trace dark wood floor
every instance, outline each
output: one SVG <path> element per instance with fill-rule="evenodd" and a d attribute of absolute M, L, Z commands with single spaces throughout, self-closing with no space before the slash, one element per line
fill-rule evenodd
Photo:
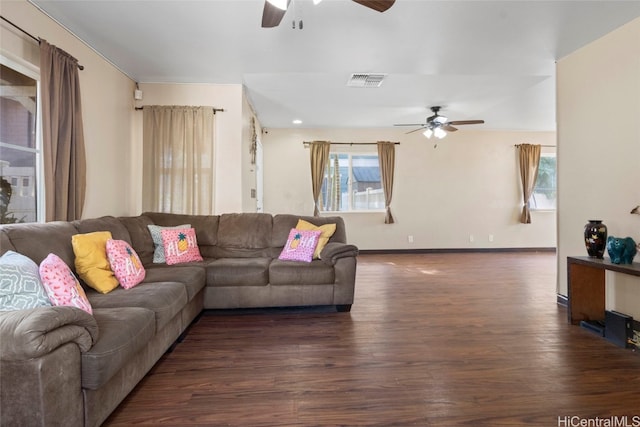
<path fill-rule="evenodd" d="M 184 426 L 456 426 L 571 425 L 568 421 L 627 416 L 627 423 L 640 422 L 640 355 L 617 347 L 579 327 L 567 325 L 566 309 L 556 305 L 556 268 L 555 253 L 466 253 L 410 255 L 361 255 L 359 259 L 355 301 L 351 313 L 336 313 L 319 310 L 283 310 L 241 313 L 206 313 L 193 327 L 185 340 L 165 356 L 104 425 L 114 426 L 138 424 Z"/>

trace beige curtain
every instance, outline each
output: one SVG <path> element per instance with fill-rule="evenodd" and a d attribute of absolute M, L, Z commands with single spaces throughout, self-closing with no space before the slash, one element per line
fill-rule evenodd
<path fill-rule="evenodd" d="M 214 111 L 212 107 L 162 106 L 145 106 L 143 112 L 143 210 L 184 214 L 197 214 L 204 215 L 213 214 L 214 204 Z"/>
<path fill-rule="evenodd" d="M 395 161 L 395 143 L 382 141 L 377 143 L 379 163 L 380 167 L 381 178 L 385 199 L 385 208 L 386 212 L 385 217 L 385 224 L 394 224 L 394 219 L 391 213 L 390 206 L 392 198 L 394 177 Z"/>
<path fill-rule="evenodd" d="M 319 216 L 319 208 L 318 206 L 320 193 L 323 181 L 325 171 L 330 151 L 330 143 L 325 141 L 315 141 L 310 144 L 311 179 L 312 177 L 312 189 L 314 204 L 314 216 Z"/>
<path fill-rule="evenodd" d="M 520 219 L 520 222 L 527 224 L 531 223 L 531 219 L 529 205 L 529 201 L 533 192 L 537 178 L 541 149 L 540 145 L 522 144 L 518 146 L 518 151 L 520 172 L 523 194 L 523 207 Z"/>
<path fill-rule="evenodd" d="M 70 221 L 82 218 L 86 187 L 86 159 L 84 141 L 79 78 L 78 73 L 78 61 L 66 52 L 40 39 L 40 50 L 41 98 L 44 172 L 45 212 L 46 221 L 60 220 Z"/>

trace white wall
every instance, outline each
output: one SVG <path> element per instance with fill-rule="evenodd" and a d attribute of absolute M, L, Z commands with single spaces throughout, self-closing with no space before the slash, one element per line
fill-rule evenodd
<path fill-rule="evenodd" d="M 255 199 L 251 199 L 251 189 L 255 187 L 255 169 L 250 166 L 249 147 L 250 140 L 249 123 L 253 112 L 243 95 L 243 85 L 187 84 L 140 84 L 145 99 L 136 103 L 133 98 L 135 83 L 69 32 L 25 0 L 0 2 L 0 11 L 3 16 L 37 37 L 41 37 L 74 55 L 85 68 L 80 74 L 88 175 L 86 200 L 83 217 L 88 218 L 104 215 L 135 215 L 141 213 L 142 171 L 142 112 L 133 110 L 135 106 L 150 105 L 209 105 L 226 110 L 216 115 L 216 190 L 215 213 L 255 211 Z M 1 48 L 4 55 L 23 60 L 37 67 L 39 60 L 39 52 L 37 43 L 7 24 L 1 23 Z"/>
<path fill-rule="evenodd" d="M 259 121 L 256 118 L 255 114 L 245 93 L 243 93 L 242 102 L 242 140 L 241 144 L 242 156 L 241 162 L 242 180 L 241 192 L 242 196 L 242 212 L 256 212 L 257 208 L 257 199 L 252 194 L 252 190 L 254 194 L 257 189 L 256 172 L 258 165 L 252 162 L 251 148 L 254 131 L 256 135 L 260 135 L 261 129 Z M 254 129 L 252 129 L 251 120 L 254 119 Z"/>
<path fill-rule="evenodd" d="M 243 146 L 242 142 L 243 124 L 243 89 L 241 84 L 176 84 L 142 83 L 138 86 L 143 92 L 143 100 L 137 103 L 141 106 L 146 105 L 177 105 L 210 106 L 224 109 L 224 112 L 216 113 L 215 125 L 216 129 L 215 164 L 215 191 L 214 210 L 216 214 L 228 212 L 241 212 L 243 208 Z M 136 111 L 135 157 L 141 159 L 137 164 L 142 165 L 142 111 Z M 137 194 L 141 194 L 142 188 L 142 167 L 136 170 L 134 178 Z M 137 200 L 137 214 L 142 210 L 141 200 Z"/>
<path fill-rule="evenodd" d="M 555 247 L 555 214 L 547 212 L 534 212 L 532 225 L 519 224 L 520 197 L 514 144 L 526 142 L 555 145 L 555 133 L 500 132 L 478 131 L 467 128 L 447 137 L 436 150 L 420 133 L 406 135 L 400 129 L 334 130 L 292 129 L 272 130 L 262 135 L 265 161 L 265 211 L 311 214 L 313 205 L 311 200 L 308 150 L 301 145 L 304 140 L 324 139 L 336 141 L 369 142 L 379 140 L 399 141 L 396 163 L 396 183 L 392 208 L 396 221 L 393 225 L 383 225 L 383 214 L 344 214 L 348 227 L 350 240 L 364 249 Z M 28 31 L 66 50 L 78 58 L 86 69 L 80 73 L 83 101 L 88 169 L 88 189 L 84 217 L 106 215 L 135 215 L 141 211 L 142 113 L 133 110 L 134 82 L 73 36 L 26 1 L 0 2 L 1 14 Z M 252 113 L 240 85 L 194 85 L 145 83 L 140 85 L 145 98 L 136 105 L 164 104 L 209 105 L 225 109 L 217 118 L 217 145 L 216 213 L 254 210 L 255 202 L 249 195 L 255 184 L 255 174 L 249 162 L 248 145 L 250 137 L 247 127 Z M 16 56 L 37 62 L 37 44 L 2 24 L 2 49 Z M 409 234 L 415 236 L 413 245 L 406 242 Z M 489 233 L 495 237 L 493 242 L 488 241 Z M 468 241 L 472 233 L 476 241 Z"/>
<path fill-rule="evenodd" d="M 522 204 L 515 144 L 525 143 L 555 145 L 555 132 L 498 132 L 463 129 L 442 139 L 435 150 L 433 140 L 428 140 L 419 132 L 406 135 L 406 129 L 269 129 L 261 136 L 264 148 L 265 194 L 265 212 L 311 215 L 313 211 L 309 158 L 309 150 L 303 146 L 303 141 L 323 140 L 343 142 L 372 142 L 383 140 L 401 142 L 396 148 L 395 181 L 391 208 L 396 224 L 384 225 L 384 213 L 342 213 L 346 223 L 349 241 L 364 249 L 522 248 L 539 247 L 556 247 L 556 212 L 532 212 L 532 224 L 520 224 L 518 220 Z M 356 146 L 351 149 L 368 150 L 375 153 L 377 148 L 373 146 Z M 414 243 L 408 243 L 408 235 L 414 235 Z M 346 149 L 343 145 L 331 149 Z M 489 243 L 490 233 L 495 239 Z M 470 242 L 470 235 L 474 235 L 474 242 Z"/>
<path fill-rule="evenodd" d="M 609 235 L 624 237 L 631 236 L 636 242 L 640 241 L 640 216 L 630 214 L 630 210 L 640 203 L 640 18 L 631 22 L 559 61 L 557 65 L 557 90 L 559 186 L 558 293 L 567 295 L 567 278 L 566 257 L 574 255 L 587 256 L 582 236 L 584 224 L 590 219 L 601 219 L 608 227 Z M 607 306 L 640 318 L 640 278 L 630 278 L 614 273 L 608 273 Z"/>
<path fill-rule="evenodd" d="M 140 196 L 130 187 L 132 165 L 129 161 L 130 155 L 134 82 L 106 61 L 71 34 L 26 1 L 0 1 L 0 14 L 34 36 L 43 38 L 74 56 L 85 68 L 80 73 L 80 80 L 87 164 L 87 191 L 83 217 L 88 218 L 104 215 L 124 215 L 132 212 L 131 201 Z M 37 67 L 39 62 L 38 44 L 20 32 L 3 22 L 0 28 L 0 44 L 3 54 L 16 59 L 22 59 Z"/>

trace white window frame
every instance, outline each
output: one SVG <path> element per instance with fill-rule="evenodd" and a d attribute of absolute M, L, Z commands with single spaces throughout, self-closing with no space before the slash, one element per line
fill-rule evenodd
<path fill-rule="evenodd" d="M 44 164 L 42 152 L 42 125 L 41 94 L 41 80 L 39 67 L 32 64 L 7 52 L 3 51 L 0 54 L 0 64 L 8 67 L 36 81 L 36 129 L 35 148 L 17 147 L 11 144 L 7 144 L 0 141 L 0 145 L 7 148 L 16 149 L 34 153 L 36 157 L 35 160 L 36 168 L 35 172 L 36 188 L 35 203 L 36 201 L 36 222 L 45 222 L 45 201 L 44 178 Z"/>
<path fill-rule="evenodd" d="M 535 187 L 530 199 L 530 203 L 529 203 L 531 211 L 542 212 L 555 212 L 557 209 L 557 152 L 545 152 L 540 154 L 540 158 L 547 157 L 552 157 L 556 159 L 556 202 L 555 207 L 551 208 L 545 207 L 547 208 L 541 208 L 535 207 L 531 201 L 534 199 Z"/>
<path fill-rule="evenodd" d="M 353 182 L 352 178 L 353 176 L 353 156 L 365 156 L 376 157 L 379 166 L 379 158 L 377 152 L 369 151 L 355 152 L 357 151 L 331 151 L 330 154 L 325 172 L 330 168 L 331 156 L 335 155 L 340 156 L 344 155 L 348 156 L 349 178 L 347 182 L 347 188 L 348 194 L 352 194 Z M 322 205 L 321 213 L 333 214 L 366 213 L 376 213 L 385 212 L 385 208 L 375 209 L 353 209 L 351 196 L 346 198 L 349 204 L 348 209 L 338 210 L 326 210 Z M 380 181 L 381 187 L 382 189 L 382 181 Z M 321 191 L 320 197 L 322 197 L 322 193 Z"/>

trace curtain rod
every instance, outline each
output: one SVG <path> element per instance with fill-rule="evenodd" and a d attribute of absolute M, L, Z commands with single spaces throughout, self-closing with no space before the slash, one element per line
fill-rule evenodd
<path fill-rule="evenodd" d="M 558 146 L 554 145 L 539 145 L 542 147 L 556 148 Z M 519 147 L 525 144 L 515 144 L 514 147 Z"/>
<path fill-rule="evenodd" d="M 344 142 L 329 142 L 331 146 L 332 145 L 351 145 L 349 146 L 358 145 L 377 145 L 377 142 L 364 143 Z M 312 143 L 312 141 L 304 141 L 303 143 L 304 145 L 308 145 Z M 400 142 L 393 142 L 394 145 L 400 145 Z"/>
<path fill-rule="evenodd" d="M 225 110 L 221 108 L 209 107 L 213 109 L 214 115 L 217 112 L 224 112 Z M 135 107 L 135 110 L 143 110 L 144 108 L 144 106 L 140 106 L 142 107 Z"/>
<path fill-rule="evenodd" d="M 0 19 L 1 19 L 20 31 L 35 41 L 39 44 L 40 44 L 40 39 L 36 37 L 17 25 L 4 17 L 0 15 Z M 78 69 L 83 70 L 84 70 L 84 66 L 77 64 Z"/>

